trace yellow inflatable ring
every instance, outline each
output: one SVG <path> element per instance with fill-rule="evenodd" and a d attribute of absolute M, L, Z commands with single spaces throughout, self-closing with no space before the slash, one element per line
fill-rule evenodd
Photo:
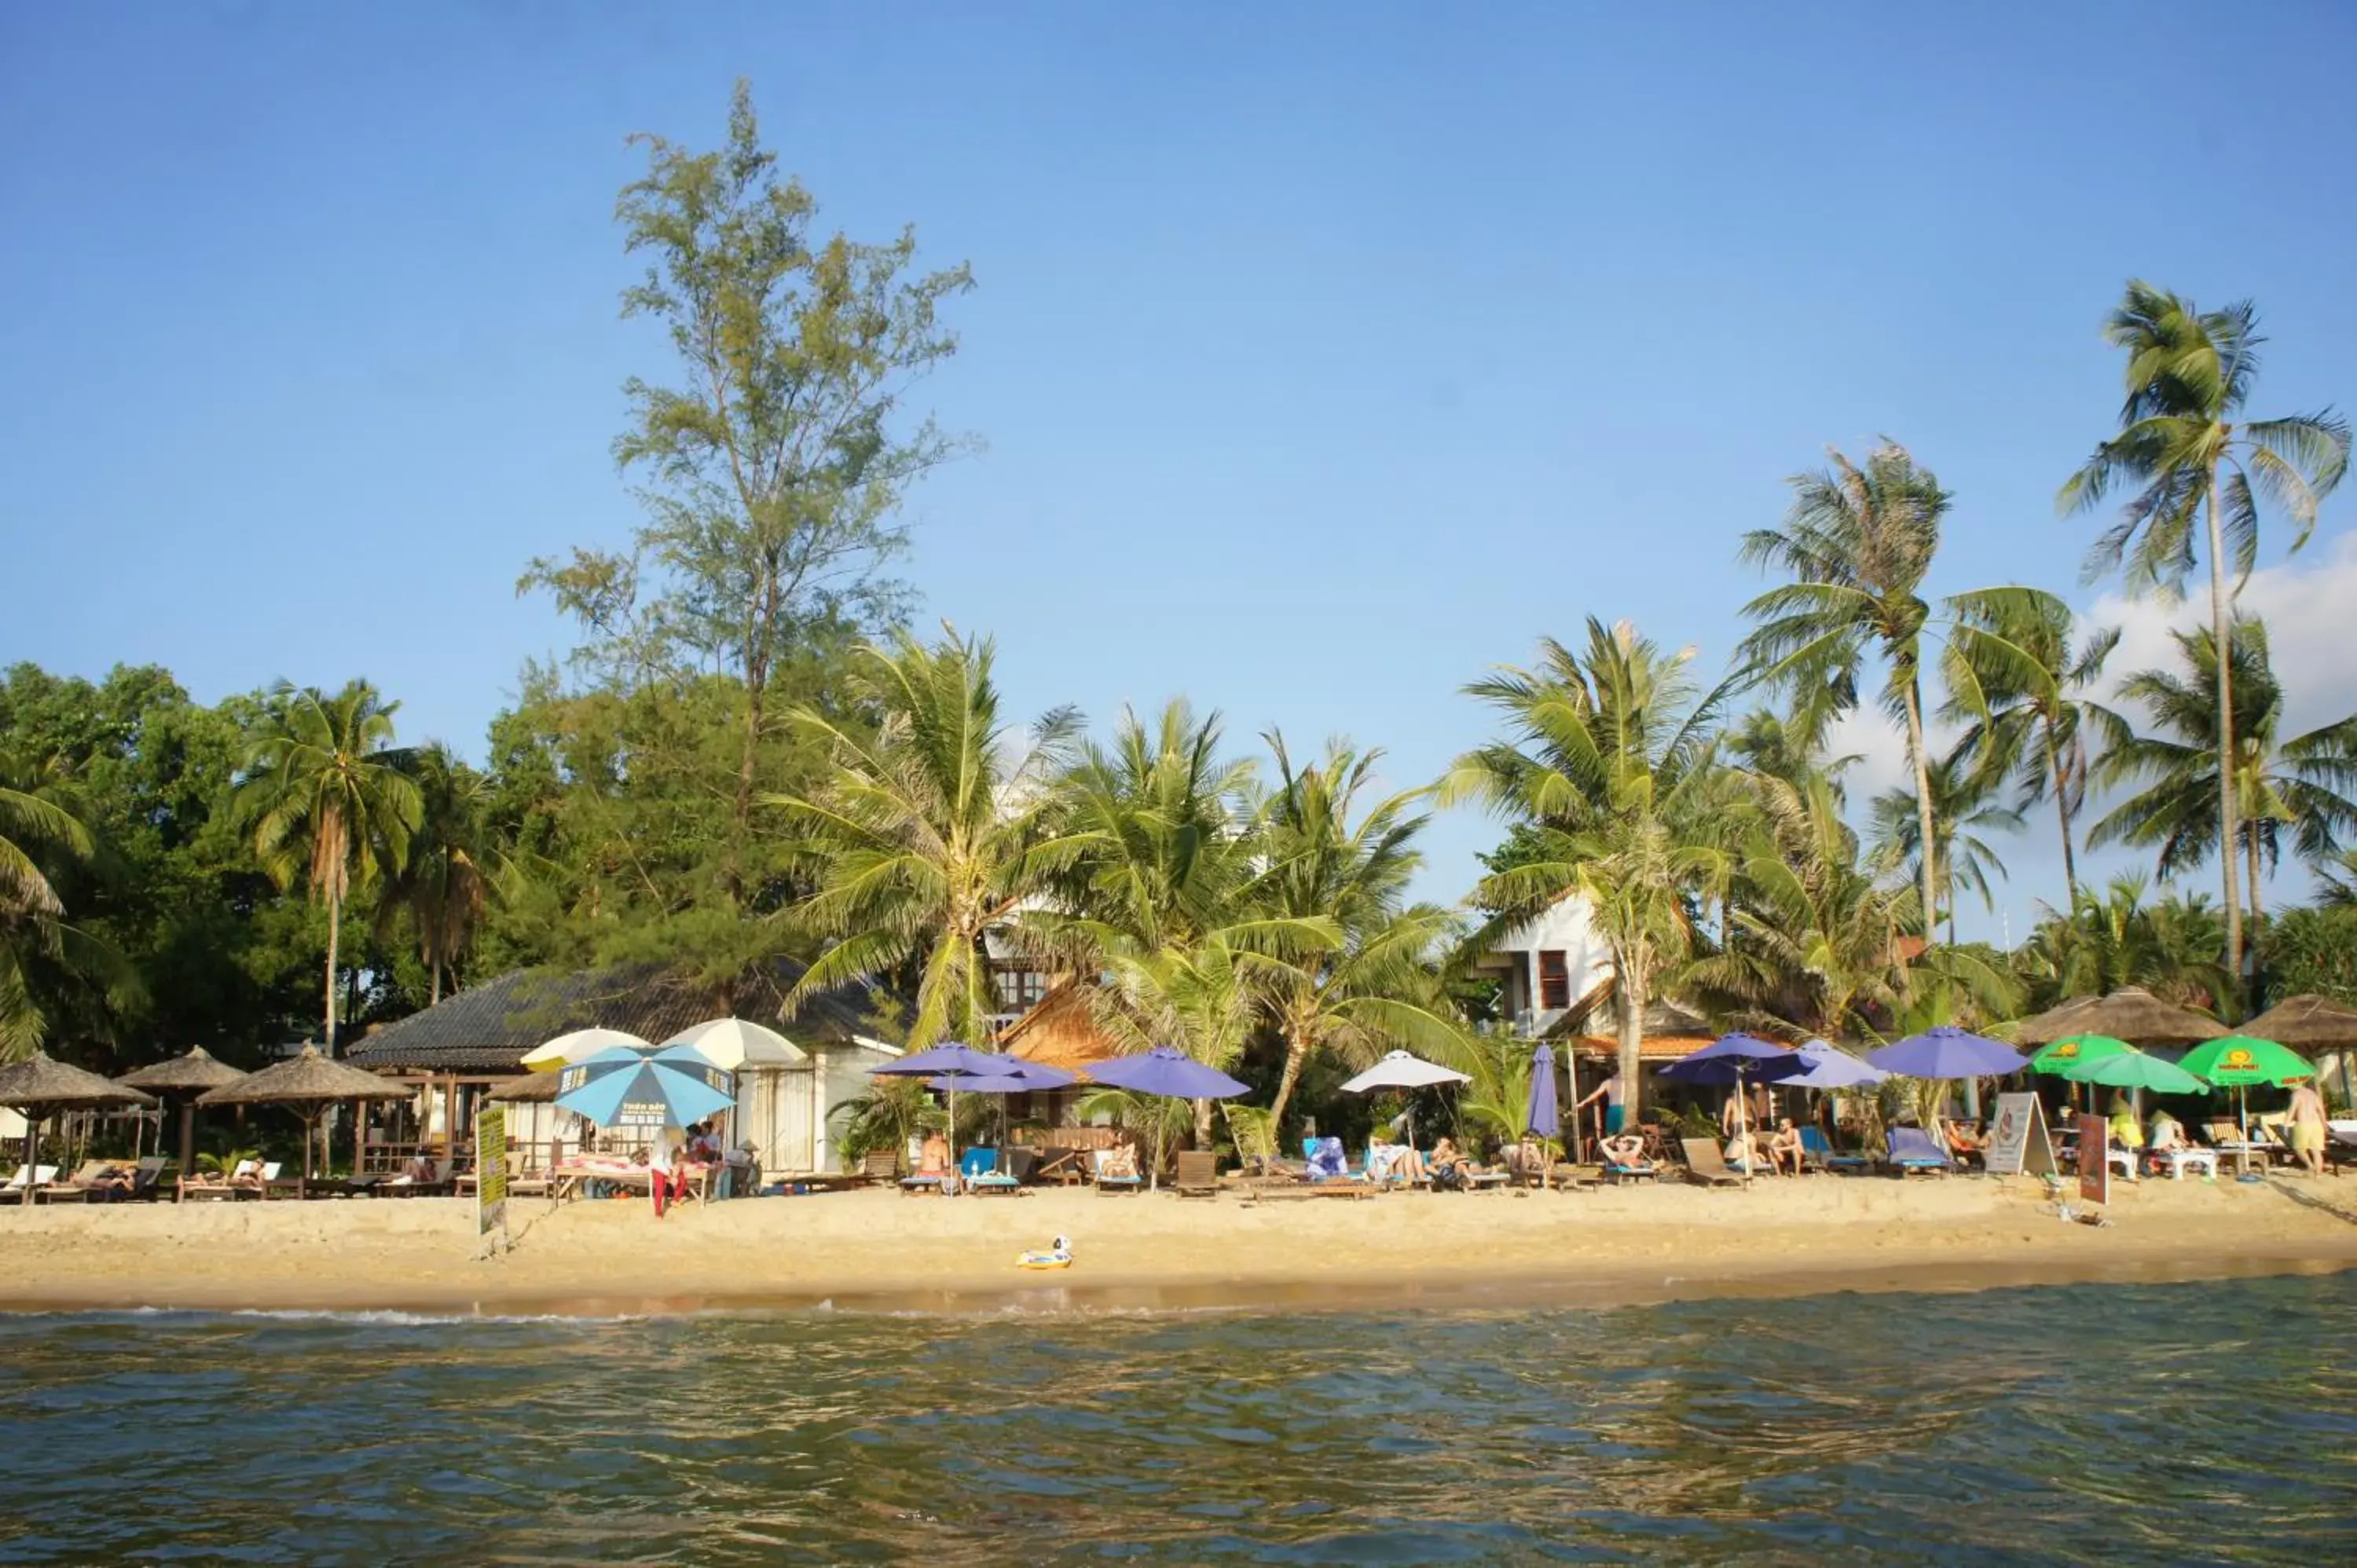
<path fill-rule="evenodd" d="M 1071 1266 L 1073 1258 L 1069 1252 L 1027 1251 L 1018 1255 L 1017 1262 L 1018 1267 L 1036 1270 L 1063 1269 Z"/>

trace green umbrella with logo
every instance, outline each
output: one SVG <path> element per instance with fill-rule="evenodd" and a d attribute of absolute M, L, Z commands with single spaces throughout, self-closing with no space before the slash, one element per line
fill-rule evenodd
<path fill-rule="evenodd" d="M 2195 1094 L 2204 1092 L 2210 1086 L 2189 1071 L 2132 1047 L 2126 1047 L 2072 1067 L 2061 1075 L 2073 1081 L 2122 1089 L 2144 1090 L 2170 1094 Z"/>
<path fill-rule="evenodd" d="M 2029 1059 L 2029 1070 L 2072 1078 L 2079 1077 L 2079 1070 L 2099 1060 L 2135 1049 L 2126 1041 L 2102 1035 L 2086 1034 L 2072 1036 L 2051 1042 L 2035 1053 Z"/>
<path fill-rule="evenodd" d="M 2314 1077 L 2315 1068 L 2303 1058 L 2276 1042 L 2244 1036 L 2232 1036 L 2194 1047 L 2179 1063 L 2183 1069 L 2212 1085 L 2236 1088 L 2244 1145 L 2238 1153 L 2238 1165 L 2246 1172 L 2249 1137 L 2245 1090 L 2252 1084 L 2280 1086 L 2295 1079 Z"/>

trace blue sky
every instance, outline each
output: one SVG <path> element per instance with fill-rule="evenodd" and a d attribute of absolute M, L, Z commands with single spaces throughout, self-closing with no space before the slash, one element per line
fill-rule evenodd
<path fill-rule="evenodd" d="M 1017 709 L 1077 701 L 1096 719 L 1180 692 L 1223 711 L 1240 743 L 1277 724 L 1299 745 L 1338 732 L 1388 747 L 1397 780 L 1422 780 L 1487 730 L 1459 685 L 1597 613 L 1722 663 L 1756 580 L 1734 565 L 1738 533 L 1780 515 L 1783 475 L 1888 433 L 1957 491 L 1941 585 L 2033 580 L 2158 643 L 2164 610 L 2104 605 L 2076 575 L 2093 521 L 2053 517 L 2052 492 L 2115 415 L 2118 369 L 2097 328 L 2126 277 L 2144 274 L 2206 301 L 2255 296 L 2273 334 L 2263 413 L 2357 398 L 2357 295 L 2348 288 L 2357 12 L 2285 5 L 2245 38 L 2213 8 L 2169 5 L 1900 7 L 605 5 L 514 2 L 469 5 L 99 5 L 0 10 L 0 285 L 11 306 L 0 398 L 0 559 L 36 591 L 0 629 L 0 655 L 97 675 L 117 660 L 164 662 L 206 700 L 279 677 L 328 684 L 364 672 L 403 701 L 403 732 L 479 748 L 523 660 L 563 648 L 567 628 L 511 587 L 532 555 L 625 540 L 637 514 L 608 458 L 626 375 L 664 373 L 662 345 L 615 314 L 628 266 L 609 219 L 635 129 L 709 145 L 737 75 L 753 78 L 768 135 L 843 228 L 877 237 L 912 220 L 932 261 L 970 260 L 980 286 L 956 311 L 964 350 L 926 390 L 942 421 L 989 444 L 915 498 L 927 616 L 996 633 Z M 2334 619 L 2357 596 L 2344 496 L 2308 553 L 2254 585 L 2264 608 L 2288 605 L 2278 656 L 2308 719 L 2357 707 L 2357 670 Z M 1429 893 L 1454 898 L 1494 828 L 1460 815 L 1435 826 Z M 2041 819 L 2009 854 L 2011 930 L 2060 883 Z"/>

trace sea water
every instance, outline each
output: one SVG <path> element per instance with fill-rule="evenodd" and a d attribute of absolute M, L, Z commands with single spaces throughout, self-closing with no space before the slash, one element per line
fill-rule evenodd
<path fill-rule="evenodd" d="M 0 1561 L 237 1560 L 244 1563 L 443 1561 L 812 1562 L 2357 1562 L 2357 1276 L 2322 1275 L 2201 1283 L 1710 1301 L 1602 1310 L 866 1315 L 821 1311 L 614 1319 L 143 1314 L 0 1316 Z"/>

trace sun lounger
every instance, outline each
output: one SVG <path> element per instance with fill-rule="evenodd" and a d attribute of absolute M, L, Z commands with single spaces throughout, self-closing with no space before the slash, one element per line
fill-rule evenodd
<path fill-rule="evenodd" d="M 178 1183 L 178 1197 L 180 1201 L 194 1199 L 226 1200 L 257 1193 L 261 1161 L 245 1159 L 239 1162 L 226 1177 L 217 1172 L 183 1176 Z"/>
<path fill-rule="evenodd" d="M 1813 1125 L 1799 1128 L 1803 1151 L 1803 1167 L 1840 1175 L 1860 1175 L 1870 1171 L 1874 1163 L 1870 1156 L 1861 1154 L 1841 1154 L 1834 1150 L 1821 1129 Z"/>
<path fill-rule="evenodd" d="M 1659 1168 L 1653 1162 L 1640 1155 L 1637 1161 L 1631 1163 L 1606 1161 L 1599 1166 L 1605 1182 L 1616 1186 L 1621 1183 L 1658 1179 Z"/>
<path fill-rule="evenodd" d="M 1215 1151 L 1181 1151 L 1176 1156 L 1172 1189 L 1181 1197 L 1218 1197 L 1221 1189 L 1218 1173 L 1218 1156 Z"/>
<path fill-rule="evenodd" d="M 1100 1194 L 1121 1192 L 1135 1193 L 1143 1190 L 1145 1183 L 1133 1165 L 1125 1171 L 1116 1167 L 1115 1150 L 1102 1149 L 1092 1151 L 1091 1169 L 1093 1181 Z"/>
<path fill-rule="evenodd" d="M 1690 1138 L 1679 1140 L 1689 1178 L 1709 1187 L 1741 1186 L 1742 1176 L 1727 1164 L 1719 1148 L 1709 1139 Z"/>
<path fill-rule="evenodd" d="M 28 1167 L 20 1164 L 16 1172 L 5 1184 L 0 1184 L 0 1200 L 22 1204 L 31 1201 L 31 1193 L 55 1182 L 59 1168 L 54 1165 Z"/>
<path fill-rule="evenodd" d="M 915 1173 L 899 1180 L 899 1187 L 904 1196 L 931 1195 L 940 1196 L 955 1193 L 957 1187 L 955 1174 L 935 1171 Z"/>
<path fill-rule="evenodd" d="M 1901 1126 L 1888 1129 L 1887 1139 L 1889 1163 L 1900 1176 L 1921 1174 L 1945 1176 L 1955 1171 L 1955 1164 L 1921 1128 Z"/>
<path fill-rule="evenodd" d="M 880 1186 L 893 1182 L 899 1175 L 899 1156 L 896 1151 L 888 1149 L 872 1150 L 863 1156 L 858 1175 L 863 1181 Z"/>
<path fill-rule="evenodd" d="M 968 1150 L 961 1162 L 960 1177 L 967 1192 L 976 1196 L 988 1195 L 1015 1196 L 1021 1192 L 1021 1183 L 1017 1177 L 997 1169 L 998 1152 L 995 1149 L 977 1148 Z"/>

